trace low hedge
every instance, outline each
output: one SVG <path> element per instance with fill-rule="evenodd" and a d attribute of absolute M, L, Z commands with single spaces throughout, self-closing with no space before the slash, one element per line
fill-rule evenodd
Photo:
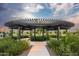
<path fill-rule="evenodd" d="M 31 39 L 33 41 L 45 41 L 49 39 L 47 36 L 32 36 Z"/>
<path fill-rule="evenodd" d="M 22 53 L 23 51 L 29 47 L 29 43 L 26 41 L 18 41 L 14 40 L 11 38 L 5 38 L 1 40 L 0 41 L 0 55 L 18 55 Z"/>

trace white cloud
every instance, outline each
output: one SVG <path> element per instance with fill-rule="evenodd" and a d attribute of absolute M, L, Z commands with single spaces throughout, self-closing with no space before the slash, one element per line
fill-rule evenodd
<path fill-rule="evenodd" d="M 73 16 L 69 18 L 66 19 L 66 20 L 71 22 L 75 24 L 79 24 L 79 12 L 77 13 Z"/>
<path fill-rule="evenodd" d="M 38 12 L 42 9 L 44 9 L 44 7 L 40 4 L 23 4 L 21 8 L 24 10 L 19 12 L 18 12 L 11 16 L 11 17 L 20 18 L 35 18 L 35 15 L 34 17 L 33 12 L 36 13 L 34 12 Z"/>
<path fill-rule="evenodd" d="M 63 10 L 64 11 L 63 15 L 64 13 L 64 16 L 68 14 L 69 10 L 73 7 L 73 3 L 56 3 L 54 4 L 49 4 L 51 9 L 55 8 L 55 10 L 53 14 L 53 16 L 57 17 L 58 16 L 62 16 L 58 13 Z"/>
<path fill-rule="evenodd" d="M 77 31 L 75 30 L 79 29 L 79 15 L 72 17 L 66 19 L 66 21 L 67 21 L 71 22 L 75 24 L 74 27 L 73 27 L 68 31 Z"/>
<path fill-rule="evenodd" d="M 30 13 L 25 12 L 22 12 L 18 13 L 14 14 L 16 15 L 12 15 L 12 17 L 17 18 L 23 18 L 21 19 L 28 18 L 36 18 Z"/>
<path fill-rule="evenodd" d="M 45 9 L 43 8 L 45 7 L 40 4 L 23 4 L 23 9 L 28 12 L 38 12 L 42 9 Z"/>

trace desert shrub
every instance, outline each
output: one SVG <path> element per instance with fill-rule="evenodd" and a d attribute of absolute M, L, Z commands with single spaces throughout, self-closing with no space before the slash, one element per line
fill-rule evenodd
<path fill-rule="evenodd" d="M 57 55 L 63 55 L 67 56 L 74 55 L 79 55 L 79 35 L 75 35 L 71 33 L 66 33 L 68 34 L 64 37 L 60 38 L 60 40 L 52 39 L 53 40 L 50 39 L 47 43 L 49 47 L 50 48 L 55 51 Z"/>
<path fill-rule="evenodd" d="M 23 51 L 29 47 L 29 43 L 26 41 L 22 41 L 20 40 L 18 41 L 11 38 L 5 38 L 1 40 L 0 41 L 0 52 L 1 54 L 0 55 L 5 55 L 3 54 L 8 55 L 18 55 L 23 52 Z"/>

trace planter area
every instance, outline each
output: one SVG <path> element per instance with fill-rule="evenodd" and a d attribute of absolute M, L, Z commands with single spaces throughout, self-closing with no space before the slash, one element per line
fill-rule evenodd
<path fill-rule="evenodd" d="M 66 36 L 60 38 L 60 40 L 54 39 L 50 39 L 47 43 L 48 47 L 52 50 L 51 52 L 53 51 L 57 54 L 55 55 L 62 56 L 78 56 L 79 54 L 79 34 L 77 33 L 75 34 L 71 33 L 67 33 Z"/>
<path fill-rule="evenodd" d="M 28 41 L 24 41 L 23 39 L 23 41 L 19 40 L 15 40 L 11 38 L 2 38 L 4 39 L 0 39 L 0 55 L 4 56 L 2 55 L 7 56 L 15 56 L 21 54 L 23 51 L 28 49 L 29 48 L 29 44 Z"/>

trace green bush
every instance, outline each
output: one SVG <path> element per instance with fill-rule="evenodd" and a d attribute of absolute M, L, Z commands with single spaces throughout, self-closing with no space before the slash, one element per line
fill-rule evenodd
<path fill-rule="evenodd" d="M 33 41 L 44 41 L 50 39 L 46 36 L 32 36 L 31 39 Z"/>
<path fill-rule="evenodd" d="M 3 54 L 8 55 L 18 55 L 23 52 L 23 51 L 29 47 L 29 43 L 26 41 L 18 41 L 14 40 L 11 38 L 5 38 L 1 40 L 0 41 L 0 55 L 5 55 Z"/>
<path fill-rule="evenodd" d="M 49 48 L 50 48 L 55 51 L 57 55 L 63 55 L 67 56 L 74 55 L 79 55 L 79 35 L 75 35 L 71 33 L 66 33 L 68 34 L 64 37 L 60 38 L 60 40 L 52 39 L 49 40 L 47 44 L 48 44 Z"/>

